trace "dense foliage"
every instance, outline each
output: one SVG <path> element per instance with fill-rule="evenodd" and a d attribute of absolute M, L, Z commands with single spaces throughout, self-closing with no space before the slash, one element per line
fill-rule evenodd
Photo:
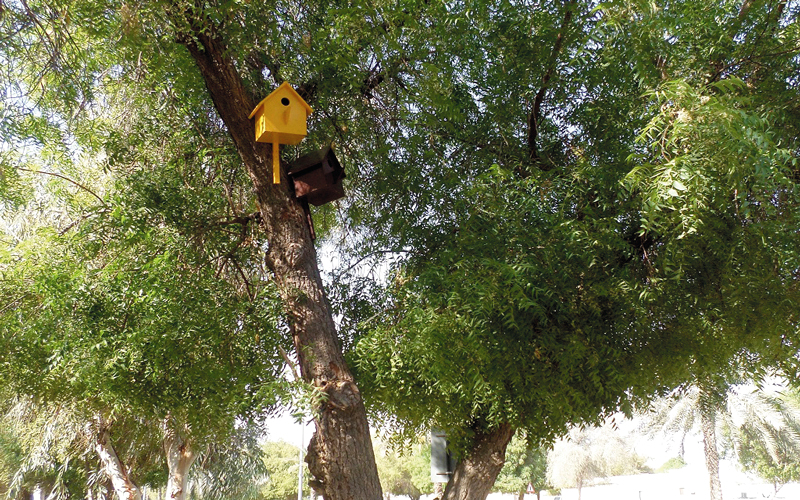
<path fill-rule="evenodd" d="M 424 426 L 431 420 L 457 434 L 510 422 L 544 438 L 564 431 L 568 422 L 598 419 L 658 390 L 700 377 L 713 377 L 733 359 L 744 359 L 758 375 L 778 361 L 791 372 L 795 365 L 798 250 L 797 4 L 720 2 L 700 8 L 691 2 L 656 4 L 613 2 L 592 6 L 555 2 L 551 5 L 499 5 L 484 10 L 455 5 L 445 16 L 431 54 L 438 78 L 416 80 L 419 89 L 398 116 L 402 134 L 394 154 L 403 157 L 403 168 L 390 162 L 373 177 L 377 218 L 367 221 L 376 242 L 369 250 L 398 252 L 388 285 L 366 318 L 356 353 L 366 389 L 406 426 Z M 398 174 L 407 190 L 391 190 Z"/>
<path fill-rule="evenodd" d="M 712 392 L 722 392 L 727 375 L 745 365 L 759 377 L 777 365 L 796 379 L 800 253 L 798 198 L 800 5 L 793 1 L 684 1 L 388 2 L 95 2 L 60 0 L 53 2 L 6 2 L 0 10 L 0 93 L 2 242 L 0 264 L 0 372 L 18 391 L 53 400 L 85 402 L 86 412 L 178 418 L 203 436 L 231 427 L 237 416 L 255 417 L 280 394 L 281 352 L 316 325 L 300 325 L 307 297 L 274 264 L 309 241 L 281 246 L 277 235 L 295 200 L 268 205 L 238 133 L 197 63 L 206 36 L 220 43 L 216 68 L 230 68 L 250 100 L 289 79 L 314 108 L 307 142 L 284 151 L 284 160 L 333 140 L 348 171 L 348 200 L 315 211 L 321 231 L 342 252 L 332 297 L 341 319 L 341 344 L 350 354 L 373 415 L 388 427 L 414 435 L 435 422 L 466 454 L 475 435 L 506 425 L 526 430 L 531 442 L 552 439 L 576 422 L 596 422 L 678 385 L 700 381 Z M 308 361 L 304 351 L 322 344 L 309 342 L 296 348 L 297 361 Z M 313 380 L 319 390 L 345 386 Z M 331 319 L 324 296 L 315 303 Z M 362 272 L 369 264 L 388 272 Z"/>
<path fill-rule="evenodd" d="M 190 92 L 191 78 L 164 85 L 170 67 L 156 62 L 149 70 L 124 64 L 129 36 L 110 46 L 98 42 L 115 31 L 114 24 L 104 24 L 100 5 L 67 4 L 15 5 L 2 12 L 3 27 L 18 36 L 2 38 L 5 64 L 1 79 L 4 88 L 3 129 L 0 235 L 0 372 L 8 390 L 31 398 L 40 413 L 68 414 L 79 434 L 53 443 L 78 455 L 59 458 L 97 474 L 91 431 L 98 426 L 111 426 L 113 443 L 137 482 L 157 486 L 166 482 L 161 439 L 167 417 L 175 429 L 181 429 L 199 451 L 233 438 L 235 425 L 258 424 L 284 391 L 282 349 L 289 349 L 289 341 L 279 338 L 280 306 L 273 284 L 267 278 L 261 255 L 265 238 L 224 127 L 208 119 L 208 103 Z M 18 469 L 2 477 L 30 483 L 49 465 L 26 458 Z M 125 8 L 112 17 L 132 37 Z M 159 86 L 138 86 L 147 76 Z M 78 484 L 98 491 L 85 477 Z"/>

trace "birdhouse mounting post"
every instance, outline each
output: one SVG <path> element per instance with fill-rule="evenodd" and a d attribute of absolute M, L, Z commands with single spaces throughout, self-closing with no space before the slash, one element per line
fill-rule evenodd
<path fill-rule="evenodd" d="M 272 152 L 273 174 L 273 184 L 280 184 L 280 164 L 279 147 L 279 143 L 276 141 L 272 143 Z"/>

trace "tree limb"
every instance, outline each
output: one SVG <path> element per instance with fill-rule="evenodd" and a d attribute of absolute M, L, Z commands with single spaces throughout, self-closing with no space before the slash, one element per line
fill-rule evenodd
<path fill-rule="evenodd" d="M 549 170 L 552 166 L 542 161 L 538 149 L 537 141 L 541 122 L 541 107 L 545 98 L 551 80 L 556 72 L 557 61 L 563 47 L 564 40 L 568 26 L 571 21 L 576 3 L 575 0 L 566 1 L 564 16 L 549 59 L 547 67 L 543 76 L 541 85 L 535 97 L 533 105 L 528 114 L 527 122 L 528 128 L 528 147 L 530 159 L 542 170 Z"/>
<path fill-rule="evenodd" d="M 103 206 L 107 206 L 103 199 L 99 196 L 93 191 L 82 184 L 72 179 L 61 174 L 56 173 L 52 172 L 42 171 L 33 170 L 22 167 L 16 166 L 15 168 L 20 171 L 24 171 L 27 172 L 53 176 L 67 181 L 80 188 L 87 192 L 96 198 Z"/>
<path fill-rule="evenodd" d="M 224 220 L 214 223 L 215 226 L 222 226 L 238 224 L 245 226 L 254 221 L 261 221 L 261 212 L 255 212 L 247 215 L 240 215 Z"/>

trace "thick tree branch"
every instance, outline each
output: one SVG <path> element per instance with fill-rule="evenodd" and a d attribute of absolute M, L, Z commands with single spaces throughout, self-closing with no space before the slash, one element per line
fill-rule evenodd
<path fill-rule="evenodd" d="M 452 478 L 447 484 L 444 494 L 444 500 L 486 499 L 505 461 L 506 449 L 516 430 L 511 424 L 502 424 L 493 429 L 477 429 L 472 446 L 465 457 L 457 465 Z"/>
<path fill-rule="evenodd" d="M 130 477 L 127 469 L 118 456 L 111 442 L 111 438 L 108 424 L 100 417 L 98 417 L 98 429 L 95 438 L 95 450 L 103 466 L 103 470 L 108 478 L 112 483 L 115 491 L 120 499 L 125 500 L 142 500 L 141 489 L 134 483 Z"/>

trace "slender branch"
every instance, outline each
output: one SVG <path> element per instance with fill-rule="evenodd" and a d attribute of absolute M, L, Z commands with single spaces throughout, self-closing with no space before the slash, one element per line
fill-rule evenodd
<path fill-rule="evenodd" d="M 727 64 L 717 67 L 715 73 L 710 76 L 707 81 L 706 86 L 708 86 L 718 81 L 723 74 L 734 69 L 738 69 L 747 62 L 757 67 L 762 68 L 766 65 L 763 61 L 769 61 L 773 58 L 781 56 L 800 52 L 800 46 L 795 46 L 788 49 L 776 52 L 754 56 L 752 55 L 738 59 Z"/>
<path fill-rule="evenodd" d="M 46 28 L 42 24 L 37 16 L 32 10 L 29 6 L 26 0 L 21 0 L 21 3 L 25 10 L 26 14 L 31 21 L 39 28 L 41 34 L 40 39 L 46 38 L 48 43 L 53 49 L 52 57 L 58 60 L 59 56 L 56 45 L 50 36 Z"/>
<path fill-rule="evenodd" d="M 73 228 L 91 216 L 90 214 L 85 214 L 79 218 L 75 220 L 69 224 L 59 232 L 59 236 L 62 236 L 68 232 Z"/>
<path fill-rule="evenodd" d="M 251 286 L 250 282 L 247 278 L 243 270 L 236 259 L 231 259 L 230 261 L 235 268 L 238 272 L 244 283 L 246 293 L 251 302 L 255 302 L 255 292 L 251 290 Z"/>
<path fill-rule="evenodd" d="M 362 262 L 377 255 L 383 254 L 402 253 L 408 253 L 408 250 L 377 250 L 369 253 L 359 258 L 356 262 L 352 264 L 346 269 L 336 274 L 334 279 L 337 280 L 343 276 L 350 273 L 354 269 L 359 266 Z"/>
<path fill-rule="evenodd" d="M 727 64 L 724 61 L 723 52 L 720 56 L 710 61 L 711 72 L 706 80 L 706 86 L 711 85 L 720 79 L 727 70 L 746 61 L 753 61 L 757 59 L 752 53 L 746 57 Z M 754 0 L 745 0 L 742 5 L 735 20 L 728 29 L 728 36 L 731 43 L 735 39 L 737 34 L 742 30 L 742 27 L 753 6 Z M 772 28 L 773 32 L 779 25 L 786 4 L 785 0 L 781 0 L 774 9 L 775 17 L 768 15 L 766 19 L 767 23 L 763 27 L 757 37 L 756 43 L 753 44 L 753 51 L 767 31 Z M 760 58 L 765 58 L 770 57 L 769 55 L 764 55 Z"/>
<path fill-rule="evenodd" d="M 280 344 L 278 347 L 279 352 L 291 370 L 295 380 L 297 381 L 301 379 L 297 370 L 297 365 L 291 359 L 283 348 Z"/>
<path fill-rule="evenodd" d="M 260 221 L 261 217 L 261 212 L 255 212 L 248 215 L 244 215 L 236 216 L 232 218 L 226 220 L 220 221 L 214 223 L 215 226 L 222 226 L 238 224 L 245 226 L 252 221 Z"/>
<path fill-rule="evenodd" d="M 82 184 L 72 179 L 61 174 L 56 173 L 52 172 L 42 171 L 33 170 L 22 167 L 16 166 L 15 168 L 20 171 L 40 174 L 53 176 L 64 180 L 71 183 L 76 186 L 82 189 L 95 197 L 103 206 L 107 206 L 103 199 L 90 189 Z"/>
<path fill-rule="evenodd" d="M 6 306 L 1 309 L 0 310 L 0 314 L 1 314 L 8 310 L 17 304 L 24 299 L 32 295 L 33 294 L 27 293 L 24 294 L 9 302 Z"/>
<path fill-rule="evenodd" d="M 537 142 L 541 120 L 541 107 L 545 98 L 551 80 L 556 72 L 557 60 L 562 50 L 567 28 L 572 19 L 574 9 L 576 4 L 576 0 L 571 0 L 565 4 L 564 16 L 550 56 L 547 68 L 542 78 L 541 86 L 535 97 L 533 105 L 528 115 L 528 146 L 530 158 L 543 170 L 549 170 L 550 166 L 545 164 L 541 160 L 538 149 Z"/>
<path fill-rule="evenodd" d="M 229 261 L 234 261 L 233 256 L 237 249 L 243 244 L 247 237 L 247 225 L 242 223 L 239 239 L 233 247 L 221 258 L 222 264 L 214 277 L 219 277 L 225 268 L 226 263 Z"/>

